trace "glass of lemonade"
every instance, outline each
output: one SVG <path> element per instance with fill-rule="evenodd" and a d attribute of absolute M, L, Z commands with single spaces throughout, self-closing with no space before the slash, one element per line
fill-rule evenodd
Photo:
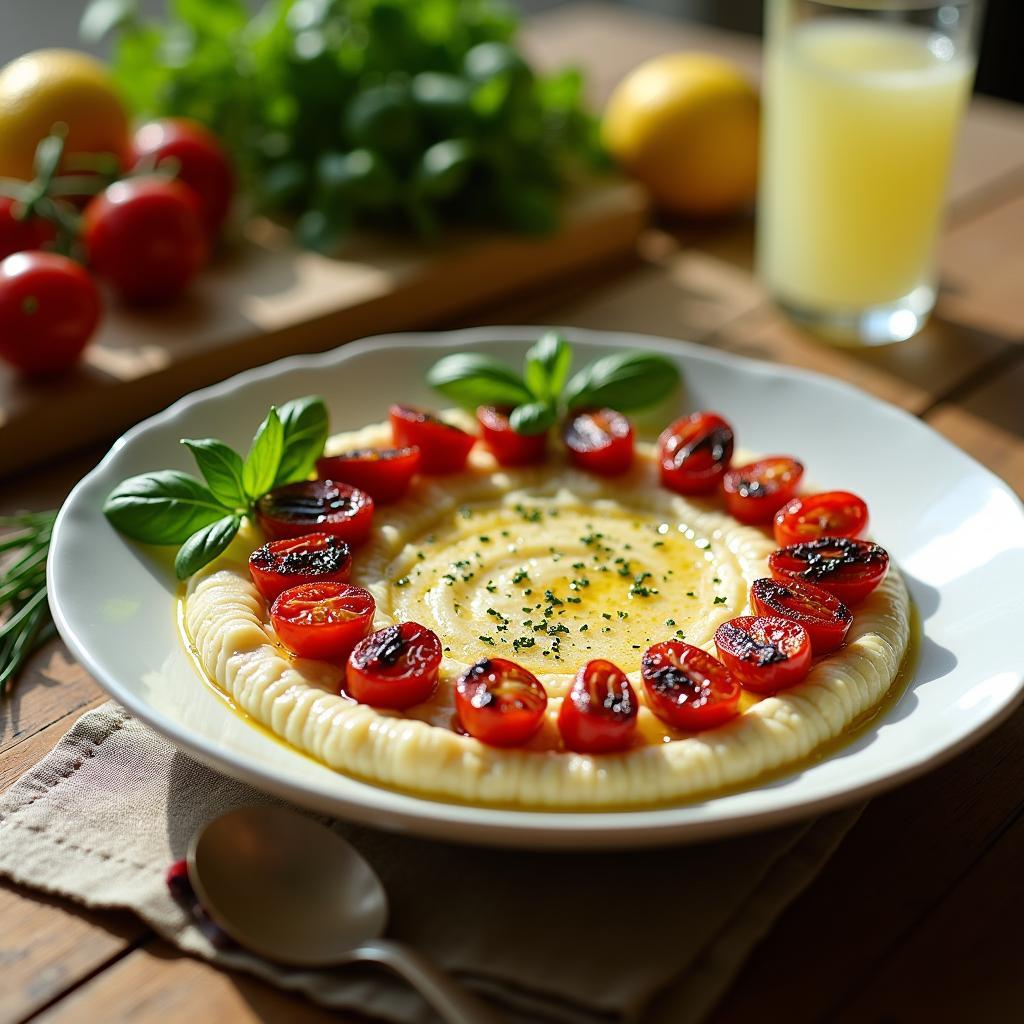
<path fill-rule="evenodd" d="M 969 96 L 974 73 L 981 0 L 951 0 L 942 4 L 892 0 L 765 0 L 765 97 L 757 244 L 759 273 L 782 309 L 835 344 L 876 345 L 908 339 L 924 325 L 937 295 L 933 259 L 957 129 Z"/>

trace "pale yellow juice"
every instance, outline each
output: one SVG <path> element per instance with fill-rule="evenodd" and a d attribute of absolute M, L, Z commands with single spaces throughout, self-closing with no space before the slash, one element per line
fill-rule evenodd
<path fill-rule="evenodd" d="M 774 33 L 777 41 L 766 55 L 766 86 L 769 96 L 763 146 L 758 241 L 759 270 L 778 299 L 800 310 L 845 312 L 891 303 L 931 283 L 932 260 L 957 127 L 970 89 L 974 61 L 956 52 L 950 39 L 920 28 L 830 16 Z"/>

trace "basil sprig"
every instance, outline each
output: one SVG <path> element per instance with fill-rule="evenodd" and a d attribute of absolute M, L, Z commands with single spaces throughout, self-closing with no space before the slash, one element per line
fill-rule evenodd
<path fill-rule="evenodd" d="M 510 425 L 518 434 L 533 435 L 546 431 L 555 423 L 561 410 L 609 407 L 626 412 L 654 405 L 672 394 L 679 385 L 680 373 L 674 361 L 655 353 L 628 350 L 601 357 L 569 378 L 572 355 L 571 346 L 559 333 L 552 331 L 542 336 L 526 353 L 522 377 L 494 358 L 478 353 L 462 352 L 443 357 L 427 373 L 428 384 L 460 405 L 472 409 L 482 405 L 510 408 Z"/>
<path fill-rule="evenodd" d="M 117 530 L 138 542 L 160 545 L 180 545 L 174 564 L 179 579 L 186 579 L 222 553 L 235 537 L 245 517 L 252 515 L 255 502 L 271 488 L 307 478 L 324 447 L 328 433 L 328 413 L 321 398 L 308 396 L 271 408 L 258 429 L 245 457 L 215 438 L 181 440 L 192 453 L 204 480 L 176 470 L 156 471 L 128 478 L 115 487 L 104 504 L 103 513 Z"/>

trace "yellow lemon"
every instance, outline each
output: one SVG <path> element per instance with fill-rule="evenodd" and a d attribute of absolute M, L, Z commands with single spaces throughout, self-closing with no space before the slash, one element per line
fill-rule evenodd
<path fill-rule="evenodd" d="M 759 123 L 759 104 L 756 91 L 733 64 L 715 55 L 691 52 L 662 55 L 639 66 L 615 89 L 603 115 L 602 134 L 606 148 L 625 170 L 647 186 L 658 206 L 685 215 L 716 216 L 733 212 L 753 199 L 756 189 Z"/>
<path fill-rule="evenodd" d="M 123 156 L 128 138 L 127 117 L 112 79 L 104 66 L 93 57 L 73 50 L 49 49 L 31 52 L 7 64 L 0 72 L 0 176 L 31 179 L 34 153 L 38 143 L 59 121 L 67 125 L 66 153 L 87 152 L 92 153 L 109 152 Z"/>

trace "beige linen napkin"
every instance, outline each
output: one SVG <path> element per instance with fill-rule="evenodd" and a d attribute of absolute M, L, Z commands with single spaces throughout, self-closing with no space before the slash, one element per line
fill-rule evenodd
<path fill-rule="evenodd" d="M 624 1020 L 688 1024 L 703 1018 L 740 971 L 745 957 L 790 900 L 814 877 L 860 812 L 858 807 L 800 825 L 704 845 L 631 853 L 542 853 L 491 850 L 417 840 L 338 822 L 331 825 L 361 850 L 385 882 L 393 909 L 389 935 L 409 942 L 492 1002 L 510 1021 L 537 1024 L 608 1024 Z M 249 973 L 328 1005 L 355 1010 L 401 1024 L 424 1024 L 435 1019 L 420 999 L 400 982 L 375 968 L 302 971 L 278 967 L 236 949 L 216 949 L 168 891 L 163 876 L 170 863 L 184 856 L 191 835 L 201 824 L 230 808 L 274 799 L 197 764 L 112 702 L 84 715 L 49 755 L 0 797 L 0 873 L 17 882 L 94 906 L 130 909 L 182 950 Z"/>

